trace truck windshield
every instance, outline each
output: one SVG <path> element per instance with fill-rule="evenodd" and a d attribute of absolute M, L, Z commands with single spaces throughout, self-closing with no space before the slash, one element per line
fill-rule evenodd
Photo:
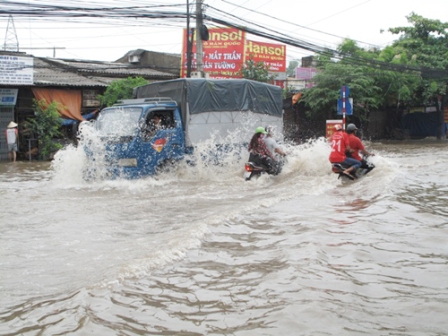
<path fill-rule="evenodd" d="M 131 136 L 135 134 L 135 130 L 138 128 L 138 122 L 142 112 L 142 108 L 138 107 L 113 107 L 102 110 L 95 124 L 96 128 L 101 135 L 114 136 Z"/>

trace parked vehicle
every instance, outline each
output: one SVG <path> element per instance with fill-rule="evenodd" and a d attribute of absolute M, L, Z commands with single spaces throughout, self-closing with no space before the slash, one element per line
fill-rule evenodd
<path fill-rule="evenodd" d="M 101 158 L 110 176 L 119 176 L 127 178 L 134 178 L 155 174 L 162 166 L 184 159 L 186 154 L 192 153 L 200 142 L 209 140 L 213 136 L 218 135 L 217 139 L 223 139 L 230 133 L 239 135 L 232 140 L 241 145 L 248 142 L 253 129 L 259 125 L 274 125 L 283 130 L 281 87 L 248 80 L 233 79 L 229 80 L 203 79 L 194 79 L 179 79 L 148 84 L 134 89 L 135 99 L 122 101 L 101 111 L 95 123 L 97 134 L 104 146 Z M 155 129 L 152 122 L 156 115 L 162 119 L 162 126 Z M 217 149 L 227 148 L 230 144 L 224 141 L 215 144 Z M 91 158 L 95 159 L 94 150 L 87 148 Z"/>

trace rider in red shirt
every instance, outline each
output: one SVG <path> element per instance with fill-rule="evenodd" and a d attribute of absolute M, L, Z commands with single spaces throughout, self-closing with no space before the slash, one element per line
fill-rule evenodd
<path fill-rule="evenodd" d="M 348 142 L 350 147 L 353 151 L 352 152 L 351 151 L 349 156 L 361 162 L 361 168 L 368 168 L 368 165 L 365 159 L 364 159 L 358 154 L 360 153 L 364 156 L 374 156 L 375 154 L 368 152 L 365 148 L 361 141 L 356 135 L 357 127 L 353 124 L 352 124 L 347 125 Z"/>
<path fill-rule="evenodd" d="M 351 151 L 351 146 L 350 148 L 348 134 L 343 131 L 341 125 L 338 124 L 333 127 L 335 131 L 330 139 L 331 151 L 329 158 L 331 164 L 338 163 L 344 166 L 349 166 L 341 172 L 353 179 L 356 177 L 351 174 L 357 169 L 361 166 L 361 162 L 352 158 L 346 156 L 346 151 Z"/>

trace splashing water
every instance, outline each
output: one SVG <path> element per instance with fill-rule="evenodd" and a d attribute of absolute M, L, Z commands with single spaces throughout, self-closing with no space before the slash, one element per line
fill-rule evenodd
<path fill-rule="evenodd" d="M 193 153 L 185 156 L 184 160 L 154 176 L 149 176 L 142 179 L 154 187 L 174 183 L 179 180 L 190 181 L 225 181 L 229 179 L 241 180 L 244 172 L 244 164 L 248 158 L 247 142 L 241 145 L 243 134 L 249 134 L 249 128 L 244 126 L 232 132 L 228 132 L 224 136 L 214 132 L 210 135 L 209 139 L 196 144 Z M 69 146 L 58 152 L 52 164 L 54 182 L 67 187 L 78 186 L 91 186 L 92 181 L 111 185 L 112 181 L 107 181 L 107 176 L 105 160 L 105 145 L 95 128 L 89 123 L 83 123 L 80 128 L 80 137 L 78 146 Z M 280 143 L 287 155 L 287 159 L 280 176 L 275 178 L 271 176 L 263 176 L 258 183 L 263 183 L 274 180 L 299 179 L 301 185 L 306 186 L 312 181 L 312 189 L 321 190 L 316 184 L 315 176 L 321 181 L 320 186 L 325 189 L 329 186 L 340 185 L 335 175 L 331 171 L 331 166 L 328 160 L 330 147 L 325 137 L 320 137 L 299 145 L 288 143 Z M 382 180 L 387 182 L 387 175 L 391 179 L 399 168 L 378 155 L 369 159 L 378 167 L 381 167 Z M 118 178 L 112 185 L 117 185 L 138 187 L 138 183 L 131 184 L 125 180 Z M 369 174 L 373 177 L 378 173 L 378 168 Z M 86 181 L 86 170 L 90 175 L 90 180 Z M 86 148 L 89 152 L 90 158 L 86 155 Z"/>

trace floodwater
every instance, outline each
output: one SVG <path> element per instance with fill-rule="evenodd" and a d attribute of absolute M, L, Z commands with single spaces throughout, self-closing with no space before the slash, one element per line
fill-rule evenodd
<path fill-rule="evenodd" d="M 322 140 L 287 148 L 289 160 L 280 176 L 266 176 L 247 182 L 243 180 L 243 161 L 235 159 L 222 166 L 183 166 L 165 174 L 140 180 L 84 181 L 82 177 L 83 153 L 70 147 L 60 151 L 53 162 L 0 163 L 0 335 L 426 335 L 448 335 L 448 143 L 422 140 L 405 143 L 368 143 L 368 148 L 376 154 L 372 159 L 377 169 L 356 182 L 343 183 L 329 170 L 329 146 Z"/>

